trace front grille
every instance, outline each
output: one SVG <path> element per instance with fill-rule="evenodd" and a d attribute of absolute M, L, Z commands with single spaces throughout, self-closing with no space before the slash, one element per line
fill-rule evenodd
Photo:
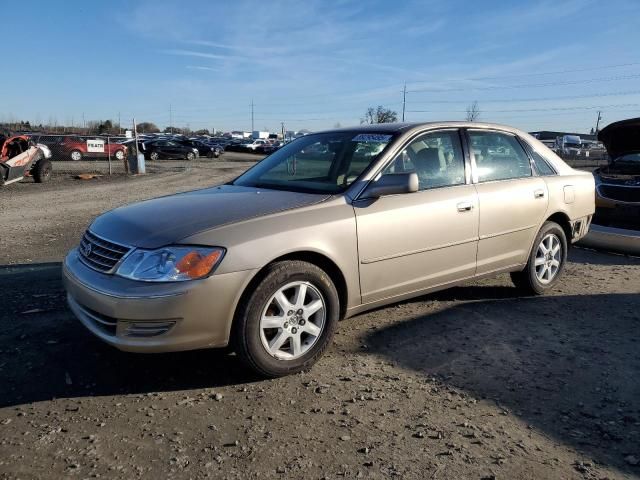
<path fill-rule="evenodd" d="M 622 186 L 603 184 L 598 187 L 599 192 L 602 197 L 618 201 L 633 203 L 640 202 L 640 187 L 626 186 Z"/>
<path fill-rule="evenodd" d="M 111 272 L 122 258 L 130 251 L 131 248 L 108 241 L 99 237 L 87 230 L 84 234 L 78 249 L 80 258 L 85 264 L 94 269 L 103 272 Z"/>

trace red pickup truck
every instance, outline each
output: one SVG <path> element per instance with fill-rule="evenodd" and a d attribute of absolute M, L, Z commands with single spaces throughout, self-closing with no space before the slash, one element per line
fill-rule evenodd
<path fill-rule="evenodd" d="M 63 156 L 75 161 L 78 161 L 85 157 L 106 157 L 110 154 L 114 158 L 118 160 L 124 160 L 126 153 L 126 148 L 123 144 L 113 143 L 108 143 L 102 139 L 90 139 L 84 140 L 80 137 L 71 136 L 64 137 L 63 141 L 59 144 L 60 152 Z"/>

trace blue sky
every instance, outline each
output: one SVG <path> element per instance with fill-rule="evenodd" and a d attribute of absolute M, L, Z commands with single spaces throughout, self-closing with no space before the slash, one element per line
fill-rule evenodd
<path fill-rule="evenodd" d="M 151 121 L 163 127 L 169 124 L 170 104 L 175 125 L 193 128 L 251 129 L 250 102 L 255 102 L 255 128 L 278 130 L 282 121 L 288 129 L 318 129 L 357 124 L 368 106 L 382 105 L 401 112 L 403 83 L 407 82 L 407 121 L 464 119 L 466 106 L 477 99 L 483 120 L 509 124 L 526 130 L 557 129 L 588 132 L 601 109 L 604 123 L 640 115 L 640 0 L 473 1 L 439 0 L 377 1 L 311 0 L 299 1 L 181 1 L 37 2 L 2 0 L 3 73 L 0 77 L 0 121 L 24 119 L 37 122 L 80 123 L 85 120 L 112 119 Z"/>

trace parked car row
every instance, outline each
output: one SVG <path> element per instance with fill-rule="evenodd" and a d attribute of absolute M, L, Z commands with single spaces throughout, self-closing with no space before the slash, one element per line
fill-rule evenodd
<path fill-rule="evenodd" d="M 226 145 L 225 149 L 228 151 L 244 152 L 266 154 L 272 153 L 282 147 L 285 143 L 277 141 L 270 141 L 267 139 L 246 139 L 244 140 L 232 140 Z"/>
<path fill-rule="evenodd" d="M 48 148 L 54 160 L 66 160 L 77 161 L 89 159 L 111 158 L 115 160 L 122 161 L 128 153 L 127 149 L 133 144 L 134 140 L 130 138 L 118 137 L 103 138 L 99 137 L 85 137 L 77 135 L 57 135 L 33 134 L 29 136 L 35 142 Z M 139 149 L 149 160 L 166 159 L 186 159 L 190 160 L 197 157 L 218 158 L 224 151 L 223 143 L 207 138 L 190 138 L 180 135 L 139 135 Z"/>

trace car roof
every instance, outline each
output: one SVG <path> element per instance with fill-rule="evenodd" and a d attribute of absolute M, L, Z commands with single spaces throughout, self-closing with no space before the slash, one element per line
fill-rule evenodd
<path fill-rule="evenodd" d="M 394 134 L 401 133 L 413 130 L 417 130 L 429 128 L 476 128 L 504 130 L 516 133 L 524 133 L 514 128 L 504 125 L 491 123 L 460 121 L 436 121 L 432 122 L 415 122 L 393 123 L 369 124 L 325 130 L 322 132 L 364 132 Z"/>

